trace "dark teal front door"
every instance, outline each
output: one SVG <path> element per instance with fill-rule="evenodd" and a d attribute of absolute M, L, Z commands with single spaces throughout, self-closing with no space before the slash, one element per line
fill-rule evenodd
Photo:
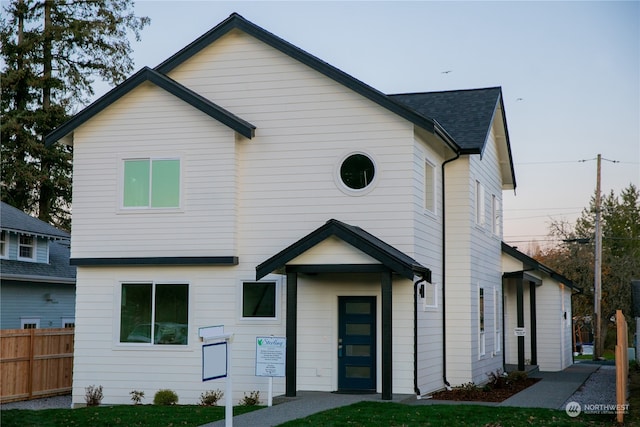
<path fill-rule="evenodd" d="M 338 391 L 345 392 L 375 392 L 376 388 L 376 296 L 359 296 L 357 297 L 339 297 L 338 366 Z"/>

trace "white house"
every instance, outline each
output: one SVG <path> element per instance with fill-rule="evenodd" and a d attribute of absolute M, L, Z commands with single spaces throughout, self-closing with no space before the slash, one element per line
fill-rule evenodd
<path fill-rule="evenodd" d="M 196 403 L 203 390 L 223 388 L 220 383 L 202 381 L 202 344 L 197 337 L 199 327 L 222 325 L 233 335 L 232 373 L 236 399 L 255 389 L 266 393 L 267 378 L 255 376 L 256 336 L 286 336 L 286 377 L 274 379 L 275 393 L 293 396 L 299 390 L 379 392 L 385 400 L 395 393 L 423 394 L 468 381 L 480 383 L 503 366 L 501 308 L 503 280 L 501 234 L 502 191 L 516 188 L 501 88 L 444 92 L 386 95 L 270 33 L 234 13 L 230 17 L 152 70 L 146 67 L 47 136 L 48 143 L 74 144 L 72 263 L 77 266 L 77 301 L 73 404 L 84 404 L 84 387 L 102 384 L 105 403 L 130 403 L 129 391 L 142 389 L 149 396 L 162 387 L 176 390 L 182 403 Z"/>
<path fill-rule="evenodd" d="M 505 364 L 522 371 L 527 369 L 527 365 L 532 365 L 543 371 L 561 371 L 573 363 L 572 298 L 572 294 L 583 292 L 571 280 L 503 242 L 503 254 L 502 263 L 504 271 L 503 276 L 505 340 Z"/>

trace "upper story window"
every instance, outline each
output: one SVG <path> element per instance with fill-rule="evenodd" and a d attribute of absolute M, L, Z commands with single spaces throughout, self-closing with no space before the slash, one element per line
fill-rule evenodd
<path fill-rule="evenodd" d="M 23 260 L 35 260 L 35 240 L 33 236 L 25 235 L 20 235 L 18 241 L 19 245 L 18 246 L 18 259 Z"/>
<path fill-rule="evenodd" d="M 188 311 L 189 289 L 188 284 L 122 283 L 121 293 L 120 336 L 119 342 L 124 343 L 144 343 L 156 345 L 188 345 Z"/>
<path fill-rule="evenodd" d="M 498 235 L 500 234 L 500 214 L 499 203 L 498 199 L 496 195 L 492 195 L 491 204 L 492 217 L 491 218 L 491 226 L 493 234 Z"/>
<path fill-rule="evenodd" d="M 481 225 L 485 225 L 485 194 L 483 185 L 479 181 L 475 181 L 475 218 L 476 224 Z"/>
<path fill-rule="evenodd" d="M 0 230 L 0 258 L 3 258 L 8 256 L 8 236 L 6 231 L 2 230 L 1 232 Z"/>
<path fill-rule="evenodd" d="M 374 164 L 371 158 L 364 154 L 360 153 L 356 153 L 348 156 L 342 163 L 340 167 L 340 176 L 341 180 L 349 189 L 356 190 L 360 190 L 369 186 L 373 181 L 376 172 Z"/>
<path fill-rule="evenodd" d="M 180 159 L 125 159 L 124 164 L 123 197 L 122 204 L 123 208 L 178 208 L 180 204 Z"/>
<path fill-rule="evenodd" d="M 436 169 L 434 165 L 426 159 L 425 164 L 425 175 L 424 196 L 425 204 L 424 208 L 430 212 L 435 213 L 436 209 L 436 188 L 435 190 L 436 182 L 435 175 Z"/>

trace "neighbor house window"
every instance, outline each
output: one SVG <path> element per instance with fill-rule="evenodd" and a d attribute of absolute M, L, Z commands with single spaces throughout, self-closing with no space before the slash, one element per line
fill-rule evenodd
<path fill-rule="evenodd" d="M 480 225 L 484 225 L 485 221 L 485 217 L 484 194 L 484 188 L 480 182 L 476 180 L 475 185 L 475 216 L 476 224 Z"/>
<path fill-rule="evenodd" d="M 348 155 L 348 157 L 341 164 L 339 173 L 342 181 L 347 188 L 354 190 L 358 190 L 363 189 L 369 186 L 375 177 L 375 167 L 373 161 L 367 155 L 359 153 Z"/>
<path fill-rule="evenodd" d="M 20 259 L 29 260 L 33 260 L 35 257 L 35 240 L 33 236 L 25 235 L 19 235 L 18 258 Z"/>
<path fill-rule="evenodd" d="M 180 159 L 129 159 L 124 161 L 123 207 L 128 208 L 176 208 L 180 206 Z"/>
<path fill-rule="evenodd" d="M 1 230 L 3 231 L 0 231 L 0 257 L 6 257 L 8 253 L 8 240 L 7 233 L 5 230 Z"/>
<path fill-rule="evenodd" d="M 21 329 L 35 329 L 39 328 L 40 324 L 40 318 L 21 318 Z"/>
<path fill-rule="evenodd" d="M 482 356 L 485 354 L 485 307 L 484 292 L 484 288 L 480 287 L 479 290 L 479 298 L 478 302 L 479 318 L 479 355 Z"/>
<path fill-rule="evenodd" d="M 276 318 L 276 282 L 244 282 L 242 285 L 242 317 L 247 318 Z"/>
<path fill-rule="evenodd" d="M 158 345 L 186 345 L 188 341 L 188 310 L 189 288 L 187 284 L 122 283 L 121 293 L 120 338 L 120 343 L 144 343 Z"/>
<path fill-rule="evenodd" d="M 425 204 L 424 208 L 428 211 L 435 213 L 436 210 L 435 173 L 436 170 L 434 165 L 430 161 L 425 161 L 425 186 L 424 190 Z"/>
<path fill-rule="evenodd" d="M 65 328 L 74 328 L 75 326 L 75 318 L 62 318 L 61 321 L 62 327 Z"/>

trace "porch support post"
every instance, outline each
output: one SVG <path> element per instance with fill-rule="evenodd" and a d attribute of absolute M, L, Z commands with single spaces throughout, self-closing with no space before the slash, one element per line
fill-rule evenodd
<path fill-rule="evenodd" d="M 297 388 L 296 381 L 296 377 L 297 369 L 296 365 L 297 343 L 297 273 L 293 272 L 287 271 L 287 290 L 286 313 L 286 369 L 285 395 L 288 397 L 295 397 Z"/>
<path fill-rule="evenodd" d="M 529 283 L 530 291 L 530 309 L 531 349 L 531 365 L 537 365 L 537 337 L 536 314 L 536 285 L 533 281 Z"/>
<path fill-rule="evenodd" d="M 517 313 L 517 328 L 524 328 L 524 313 L 523 280 L 517 280 L 516 291 Z M 517 336 L 518 360 L 518 371 L 525 371 L 524 355 L 525 351 L 525 336 Z"/>
<path fill-rule="evenodd" d="M 392 400 L 392 386 L 393 382 L 392 375 L 392 289 L 392 272 L 390 271 L 381 275 L 381 292 L 382 300 L 381 304 L 382 312 L 382 400 Z"/>

